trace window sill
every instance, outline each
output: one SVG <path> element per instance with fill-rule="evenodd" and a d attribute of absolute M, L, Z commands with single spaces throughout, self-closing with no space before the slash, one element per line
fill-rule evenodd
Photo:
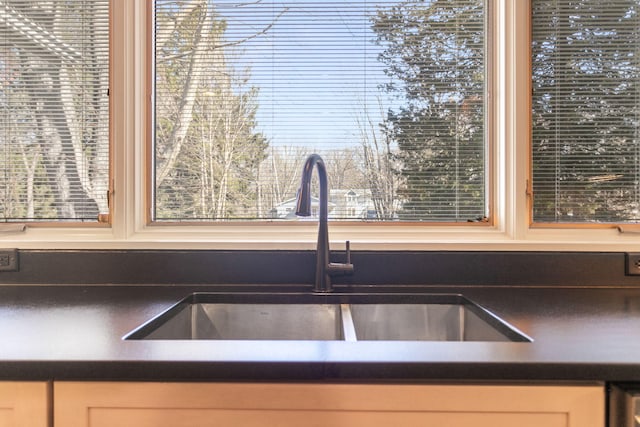
<path fill-rule="evenodd" d="M 29 249 L 208 249 L 231 250 L 315 250 L 317 235 L 317 226 L 315 222 L 307 224 L 289 224 L 245 225 L 223 224 L 215 226 L 194 225 L 166 226 L 144 226 L 130 232 L 115 228 L 61 228 L 29 227 L 23 232 L 0 234 L 0 246 Z M 510 231 L 488 226 L 440 226 L 404 225 L 381 227 L 375 224 L 355 226 L 351 224 L 330 223 L 329 232 L 333 251 L 343 249 L 345 240 L 349 240 L 353 250 L 417 250 L 522 251 L 610 251 L 617 252 L 640 251 L 640 245 L 637 234 L 619 232 L 616 228 L 596 229 L 531 229 Z"/>

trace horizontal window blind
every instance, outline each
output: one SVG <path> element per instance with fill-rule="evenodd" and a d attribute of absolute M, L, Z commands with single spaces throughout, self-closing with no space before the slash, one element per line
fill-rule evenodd
<path fill-rule="evenodd" d="M 532 26 L 533 130 L 532 152 L 533 160 L 533 221 L 540 223 L 637 223 L 640 219 L 640 142 L 638 132 L 640 124 L 640 2 L 636 0 L 533 0 Z"/>
<path fill-rule="evenodd" d="M 0 221 L 98 221 L 98 214 L 108 213 L 107 196 L 109 177 L 109 105 L 108 101 L 109 53 L 109 2 L 105 0 L 0 0 Z"/>
<path fill-rule="evenodd" d="M 154 51 L 155 90 L 153 219 L 157 221 L 202 221 L 240 219 L 294 219 L 294 201 L 305 156 L 315 152 L 324 157 L 328 170 L 330 190 L 329 216 L 333 219 L 402 221 L 465 222 L 488 216 L 486 188 L 485 63 L 485 1 L 479 0 L 366 1 L 318 0 L 286 1 L 265 0 L 256 2 L 155 0 Z"/>

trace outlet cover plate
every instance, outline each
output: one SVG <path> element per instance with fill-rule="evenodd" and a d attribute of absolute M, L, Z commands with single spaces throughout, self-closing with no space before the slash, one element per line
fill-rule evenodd
<path fill-rule="evenodd" d="M 626 275 L 640 275 L 640 253 L 626 253 Z"/>
<path fill-rule="evenodd" d="M 18 253 L 17 249 L 0 249 L 0 272 L 7 271 L 18 271 Z"/>

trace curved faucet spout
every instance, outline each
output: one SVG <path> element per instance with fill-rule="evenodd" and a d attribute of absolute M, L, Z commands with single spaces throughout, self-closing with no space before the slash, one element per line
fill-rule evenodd
<path fill-rule="evenodd" d="M 297 194 L 296 215 L 303 216 L 310 216 L 312 211 L 311 204 L 311 181 L 313 169 L 316 168 L 318 172 L 320 190 L 319 197 L 319 212 L 316 260 L 315 292 L 330 292 L 332 289 L 331 276 L 339 274 L 349 274 L 353 272 L 353 264 L 350 263 L 350 249 L 347 241 L 347 263 L 343 264 L 330 262 L 330 252 L 328 234 L 328 183 L 326 169 L 323 159 L 317 154 L 311 154 L 307 159 L 303 167 L 300 187 Z"/>
<path fill-rule="evenodd" d="M 307 158 L 303 167 L 301 178 L 301 183 L 298 192 L 296 208 L 296 215 L 301 216 L 311 216 L 311 188 L 312 174 L 314 167 L 317 167 L 320 187 L 320 207 L 319 217 L 321 221 L 323 217 L 326 220 L 328 216 L 328 183 L 325 164 L 322 158 L 317 154 L 311 154 Z"/>

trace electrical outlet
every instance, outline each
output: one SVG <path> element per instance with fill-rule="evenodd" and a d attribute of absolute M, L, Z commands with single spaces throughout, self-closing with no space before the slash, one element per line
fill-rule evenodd
<path fill-rule="evenodd" d="M 640 253 L 626 253 L 626 275 L 640 275 Z"/>
<path fill-rule="evenodd" d="M 0 272 L 5 271 L 18 271 L 18 253 L 17 249 L 0 249 Z"/>

